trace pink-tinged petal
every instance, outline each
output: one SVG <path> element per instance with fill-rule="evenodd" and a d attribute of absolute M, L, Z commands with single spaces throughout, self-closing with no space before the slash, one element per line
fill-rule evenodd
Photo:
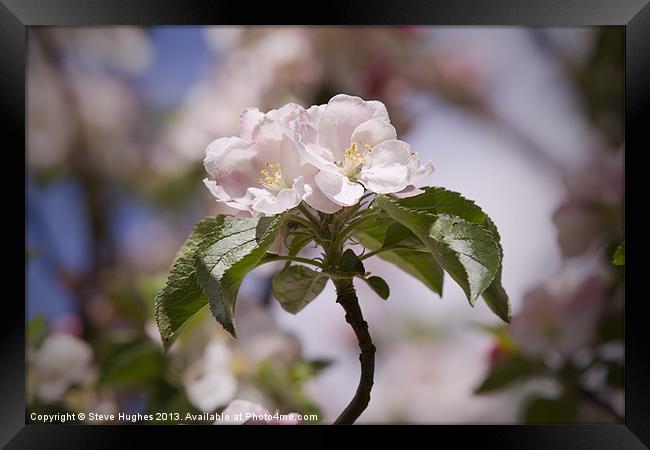
<path fill-rule="evenodd" d="M 297 196 L 301 198 L 304 196 L 305 192 L 305 180 L 304 176 L 301 175 L 295 179 L 292 186 L 291 187 L 295 192 Z"/>
<path fill-rule="evenodd" d="M 411 157 L 410 146 L 405 142 L 398 140 L 389 140 L 391 141 L 386 141 L 376 146 L 366 154 L 365 159 L 364 167 L 369 169 L 381 167 L 389 167 L 395 165 L 403 166 L 407 169 L 411 162 Z"/>
<path fill-rule="evenodd" d="M 319 144 L 329 149 L 337 160 L 342 160 L 346 148 L 350 146 L 353 132 L 362 123 L 370 119 L 375 118 L 389 121 L 386 109 L 381 102 L 367 102 L 360 98 L 343 94 L 338 94 L 330 100 L 321 116 L 319 127 Z"/>
<path fill-rule="evenodd" d="M 246 139 L 251 139 L 253 130 L 260 122 L 264 117 L 264 113 L 260 112 L 257 108 L 246 108 L 240 115 L 240 123 L 239 125 L 240 137 Z"/>
<path fill-rule="evenodd" d="M 252 208 L 255 211 L 267 216 L 273 216 L 295 207 L 301 202 L 301 198 L 295 190 L 289 188 L 283 189 L 276 195 L 268 191 L 252 188 L 253 189 L 258 192 L 254 197 Z"/>
<path fill-rule="evenodd" d="M 236 199 L 244 196 L 248 187 L 256 184 L 260 176 L 257 160 L 258 150 L 254 143 L 244 139 L 233 137 L 217 139 L 208 145 L 204 161 L 204 167 L 211 176 L 227 193 L 231 198 Z"/>
<path fill-rule="evenodd" d="M 306 163 L 301 170 L 304 177 L 304 189 L 303 200 L 310 206 L 318 211 L 328 214 L 334 213 L 340 210 L 342 206 L 335 203 L 322 193 L 315 180 L 315 177 L 318 172 L 318 169 Z"/>
<path fill-rule="evenodd" d="M 267 113 L 267 117 L 275 121 L 295 133 L 299 141 L 303 143 L 308 143 L 315 144 L 317 141 L 317 126 L 319 118 L 315 117 L 315 111 L 313 106 L 310 110 L 306 110 L 301 106 L 294 103 L 290 103 L 277 110 L 273 110 Z"/>
<path fill-rule="evenodd" d="M 300 134 L 301 142 L 304 144 L 318 144 L 318 130 L 322 114 L 327 106 L 325 105 L 315 105 L 306 110 L 305 116 L 306 117 L 300 128 L 295 131 Z"/>
<path fill-rule="evenodd" d="M 282 125 L 287 126 L 292 122 L 300 120 L 307 120 L 307 112 L 302 106 L 295 103 L 289 103 L 276 110 L 272 110 L 267 113 L 267 116 L 271 119 L 280 122 Z"/>
<path fill-rule="evenodd" d="M 299 147 L 299 153 L 303 163 L 309 164 L 320 170 L 331 171 L 338 171 L 338 167 L 333 163 L 333 156 L 329 150 L 318 145 L 308 144 Z"/>
<path fill-rule="evenodd" d="M 382 167 L 369 170 L 362 170 L 359 176 L 359 181 L 369 190 L 376 193 L 381 194 L 395 193 L 401 191 L 407 187 L 409 176 L 408 169 L 404 166 L 395 165 L 391 167 Z"/>
<path fill-rule="evenodd" d="M 385 106 L 382 102 L 374 100 L 366 102 L 367 106 L 371 109 L 372 113 L 372 118 L 383 120 L 390 123 L 390 119 L 387 110 Z"/>
<path fill-rule="evenodd" d="M 327 105 L 323 104 L 324 105 L 314 105 L 306 110 L 307 116 L 310 124 L 316 128 L 318 128 L 322 115 L 325 110 Z"/>
<path fill-rule="evenodd" d="M 362 196 L 364 192 L 363 186 L 358 183 L 349 181 L 349 179 L 339 172 L 319 171 L 315 177 L 315 182 L 323 194 L 336 203 L 343 206 L 351 206 L 356 204 Z"/>
<path fill-rule="evenodd" d="M 429 176 L 434 170 L 433 166 L 431 161 L 423 165 L 420 164 L 419 156 L 416 152 L 412 152 L 410 161 L 409 165 L 410 179 L 411 184 L 416 184 Z"/>
<path fill-rule="evenodd" d="M 207 179 L 203 179 L 203 182 L 210 192 L 218 201 L 225 202 L 232 201 L 232 199 L 225 190 L 214 181 L 206 178 Z"/>
<path fill-rule="evenodd" d="M 395 128 L 387 121 L 376 119 L 371 119 L 359 125 L 354 131 L 351 138 L 351 143 L 356 143 L 362 148 L 366 145 L 375 146 L 383 142 L 396 139 L 397 134 Z"/>
<path fill-rule="evenodd" d="M 233 200 L 222 187 L 218 185 L 214 180 L 204 179 L 203 183 L 217 200 L 217 214 L 231 215 L 237 217 L 247 217 L 251 215 L 250 208 L 250 202 L 245 199 L 241 199 L 238 201 Z"/>
<path fill-rule="evenodd" d="M 382 194 L 393 193 L 401 191 L 410 184 L 410 173 L 409 168 L 411 160 L 410 146 L 403 141 L 395 140 L 391 140 L 378 145 L 366 154 L 365 159 L 365 163 L 360 172 L 358 178 L 364 185 L 365 187 L 374 192 Z"/>
<path fill-rule="evenodd" d="M 398 192 L 393 193 L 392 195 L 399 198 L 406 198 L 416 196 L 421 194 L 425 192 L 424 191 L 418 188 L 413 185 L 408 185 L 407 187 L 402 190 Z"/>
<path fill-rule="evenodd" d="M 257 161 L 261 170 L 267 162 L 272 164 L 279 163 L 285 184 L 292 185 L 293 181 L 299 174 L 300 163 L 299 150 L 299 145 L 289 129 L 283 126 L 278 122 L 265 118 L 257 126 L 253 131 L 253 140 L 259 148 L 259 153 Z"/>
<path fill-rule="evenodd" d="M 412 182 L 416 183 L 421 181 L 429 176 L 433 173 L 434 169 L 433 165 L 431 161 L 430 161 L 425 164 L 419 166 L 415 174 L 416 175 L 412 175 Z"/>

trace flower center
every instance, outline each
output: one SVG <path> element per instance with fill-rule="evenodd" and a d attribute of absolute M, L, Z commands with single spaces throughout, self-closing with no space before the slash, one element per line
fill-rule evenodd
<path fill-rule="evenodd" d="M 283 189 L 287 188 L 287 187 L 283 180 L 281 169 L 279 163 L 273 164 L 267 161 L 266 165 L 267 169 L 259 170 L 263 177 L 258 180 L 258 183 L 266 188 L 273 193 L 277 193 Z"/>
<path fill-rule="evenodd" d="M 360 170 L 360 166 L 365 162 L 365 158 L 372 150 L 372 146 L 365 144 L 362 151 L 357 143 L 351 143 L 353 144 L 344 151 L 344 161 L 335 163 L 340 167 L 342 173 L 350 179 L 354 179 Z"/>

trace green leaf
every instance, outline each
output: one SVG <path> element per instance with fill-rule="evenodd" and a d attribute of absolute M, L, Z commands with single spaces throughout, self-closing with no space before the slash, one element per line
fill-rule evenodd
<path fill-rule="evenodd" d="M 424 193 L 414 197 L 398 200 L 397 203 L 401 206 L 423 212 L 433 212 L 437 214 L 446 214 L 459 217 L 467 221 L 480 226 L 491 235 L 498 246 L 499 256 L 499 261 L 503 260 L 503 252 L 500 242 L 500 238 L 497 228 L 485 213 L 475 203 L 452 191 L 437 187 L 424 187 Z M 511 307 L 508 296 L 502 285 L 502 266 L 499 262 L 499 268 L 487 289 L 483 292 L 482 296 L 489 308 L 503 320 L 509 323 L 511 319 Z M 386 240 L 390 238 L 390 242 L 397 242 L 401 246 L 406 245 L 417 248 L 410 239 L 406 238 L 402 229 L 391 230 L 392 224 L 386 231 L 386 237 L 383 245 L 386 246 Z M 422 255 L 414 254 L 413 258 L 422 259 Z M 440 272 L 440 287 L 442 287 L 442 270 Z M 362 240 L 365 236 L 359 238 Z"/>
<path fill-rule="evenodd" d="M 480 207 L 476 205 L 473 201 L 467 199 L 458 193 L 439 187 L 423 187 L 424 193 L 412 197 L 399 200 L 400 205 L 407 208 L 420 210 L 435 214 L 447 214 L 460 217 L 468 221 L 479 225 L 483 223 L 487 217 Z"/>
<path fill-rule="evenodd" d="M 275 275 L 272 282 L 272 290 L 273 294 L 283 308 L 291 314 L 295 314 L 301 310 L 321 293 L 328 281 L 328 277 L 322 273 L 301 265 L 292 265 L 287 267 Z"/>
<path fill-rule="evenodd" d="M 491 233 L 480 226 L 459 217 L 446 214 L 435 215 L 422 210 L 410 209 L 402 206 L 396 199 L 385 196 L 378 196 L 374 202 L 392 218 L 408 228 L 420 239 L 436 260 L 462 288 L 472 306 L 476 300 L 490 285 L 494 279 L 501 264 L 501 254 L 498 243 L 494 239 Z"/>
<path fill-rule="evenodd" d="M 621 266 L 625 265 L 625 241 L 622 241 L 621 243 L 616 250 L 613 256 L 612 264 L 616 265 L 617 266 Z"/>
<path fill-rule="evenodd" d="M 414 197 L 403 199 L 398 202 L 401 206 L 422 211 L 433 212 L 437 214 L 447 214 L 460 217 L 472 223 L 479 225 L 489 233 L 498 245 L 501 263 L 503 259 L 503 252 L 498 231 L 494 223 L 481 208 L 472 201 L 465 198 L 458 193 L 438 187 L 424 187 L 424 193 Z M 488 307 L 499 317 L 507 323 L 511 321 L 511 307 L 508 295 L 502 285 L 502 266 L 500 262 L 499 268 L 492 282 L 482 295 Z"/>
<path fill-rule="evenodd" d="M 405 246 L 409 245 L 417 247 L 422 247 L 422 244 L 408 228 L 397 222 L 391 222 L 386 228 L 381 248 L 388 248 L 400 244 L 401 246 Z"/>
<path fill-rule="evenodd" d="M 196 275 L 195 256 L 199 243 L 210 233 L 224 226 L 224 215 L 214 218 L 206 218 L 198 222 L 190 235 L 177 254 L 173 263 L 165 287 L 156 295 L 154 305 L 156 322 L 166 349 L 173 343 L 181 326 L 203 307 L 207 304 L 208 300 L 197 283 Z"/>
<path fill-rule="evenodd" d="M 411 249 L 395 249 L 381 252 L 377 256 L 386 261 L 391 263 L 420 281 L 438 295 L 442 295 L 443 279 L 443 270 L 431 254 L 417 238 L 408 230 L 412 237 L 398 242 L 401 246 L 407 242 L 413 244 L 413 237 L 418 245 Z M 394 224 L 402 229 L 406 228 L 389 219 L 379 219 L 369 223 L 355 234 L 355 238 L 371 251 L 384 247 L 386 233 Z"/>
<path fill-rule="evenodd" d="M 499 268 L 492 282 L 487 289 L 483 292 L 482 296 L 488 307 L 500 318 L 507 323 L 511 323 L 512 311 L 508 295 L 502 285 L 502 263 Z M 498 245 L 501 262 L 503 258 L 503 252 L 498 231 L 491 219 L 487 218 L 484 223 L 484 228 L 490 232 Z"/>
<path fill-rule="evenodd" d="M 525 423 L 574 423 L 578 422 L 578 409 L 577 402 L 566 398 L 553 399 L 541 397 L 534 397 L 528 400 L 525 412 Z"/>
<path fill-rule="evenodd" d="M 198 247 L 196 254 L 197 281 L 203 292 L 208 298 L 211 312 L 217 321 L 231 334 L 236 337 L 234 325 L 234 309 L 239 288 L 244 277 L 249 271 L 256 267 L 265 254 L 268 247 L 272 244 L 283 221 L 283 216 L 246 218 L 239 219 L 231 217 L 223 218 L 223 225 L 208 233 Z"/>
<path fill-rule="evenodd" d="M 288 255 L 292 256 L 296 256 L 306 245 L 313 241 L 312 236 L 303 234 L 295 234 L 291 240 L 291 242 L 288 247 Z"/>
<path fill-rule="evenodd" d="M 354 252 L 352 249 L 348 249 L 343 252 L 339 264 L 339 271 L 343 274 L 352 276 L 357 275 L 363 276 L 365 273 L 365 268 L 362 262 Z"/>
<path fill-rule="evenodd" d="M 479 387 L 474 390 L 475 394 L 481 394 L 505 388 L 515 382 L 532 375 L 535 373 L 535 366 L 529 361 L 520 355 L 513 354 L 495 363 L 490 371 Z"/>
<path fill-rule="evenodd" d="M 376 293 L 384 300 L 388 299 L 390 294 L 390 290 L 388 285 L 385 280 L 378 276 L 372 276 L 364 279 L 373 291 Z"/>

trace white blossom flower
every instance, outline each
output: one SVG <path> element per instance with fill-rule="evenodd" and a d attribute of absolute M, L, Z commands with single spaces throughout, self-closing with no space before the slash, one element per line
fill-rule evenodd
<path fill-rule="evenodd" d="M 301 162 L 299 151 L 301 135 L 314 141 L 317 132 L 311 125 L 311 118 L 314 114 L 295 104 L 289 104 L 278 110 L 272 110 L 265 114 L 254 108 L 247 109 L 240 116 L 240 137 L 218 138 L 207 147 L 204 165 L 212 179 L 205 179 L 204 183 L 221 204 L 242 214 L 274 215 L 295 207 L 303 200 L 312 206 L 324 212 L 333 212 L 341 208 L 322 195 L 315 186 L 314 177 L 318 172 L 315 168 Z"/>
<path fill-rule="evenodd" d="M 377 101 L 365 101 L 361 98 L 340 94 L 332 98 L 329 103 L 318 108 L 318 142 L 306 142 L 300 147 L 303 160 L 320 170 L 314 177 L 317 187 L 333 202 L 342 206 L 351 206 L 357 203 L 364 193 L 364 187 L 373 192 L 380 194 L 399 193 L 405 195 L 412 195 L 416 194 L 413 184 L 429 174 L 433 169 L 430 163 L 420 167 L 419 159 L 407 143 L 396 139 L 396 129 L 391 125 L 385 105 Z"/>
<path fill-rule="evenodd" d="M 36 385 L 35 394 L 43 402 L 51 403 L 60 400 L 70 387 L 79 384 L 85 384 L 92 381 L 96 376 L 96 371 L 92 364 L 93 354 L 91 347 L 85 342 L 71 335 L 65 334 L 55 334 L 47 337 L 40 348 L 30 357 L 36 377 Z"/>
<path fill-rule="evenodd" d="M 218 339 L 214 339 L 207 345 L 202 359 L 191 365 L 183 374 L 183 381 L 189 401 L 202 412 L 212 412 L 217 408 L 224 405 L 233 398 L 237 390 L 237 381 L 231 372 L 230 365 L 232 357 L 231 352 L 225 343 Z"/>

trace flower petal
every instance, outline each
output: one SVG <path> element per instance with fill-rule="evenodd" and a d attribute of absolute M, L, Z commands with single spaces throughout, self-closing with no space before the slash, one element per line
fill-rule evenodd
<path fill-rule="evenodd" d="M 409 185 L 410 173 L 409 169 L 411 161 L 410 147 L 407 143 L 397 140 L 391 140 L 378 145 L 365 155 L 366 161 L 359 174 L 358 178 L 369 190 L 381 194 L 399 192 Z"/>
<path fill-rule="evenodd" d="M 339 94 L 332 98 L 328 103 L 321 117 L 319 125 L 319 144 L 324 147 L 329 149 L 337 160 L 343 160 L 344 151 L 351 143 L 352 134 L 359 125 L 368 120 L 373 118 L 385 120 L 387 123 L 389 119 L 385 106 L 381 102 L 373 101 L 367 102 L 359 97 L 351 96 L 343 94 Z"/>
<path fill-rule="evenodd" d="M 245 217 L 250 216 L 250 209 L 249 204 L 251 204 L 244 199 L 237 201 L 233 200 L 227 193 L 222 186 L 219 186 L 214 180 L 204 179 L 203 183 L 217 200 L 218 207 L 217 208 L 217 213 L 220 214 L 229 215 L 239 217 Z"/>
<path fill-rule="evenodd" d="M 333 155 L 329 150 L 318 145 L 312 144 L 308 144 L 299 147 L 299 153 L 304 164 L 305 162 L 321 170 L 332 171 L 338 171 L 338 167 L 333 162 Z"/>
<path fill-rule="evenodd" d="M 266 216 L 271 216 L 279 214 L 287 210 L 298 206 L 301 200 L 301 196 L 296 189 L 290 188 L 283 189 L 276 195 L 266 190 L 255 188 L 250 188 L 249 191 L 253 198 L 252 209 Z"/>
<path fill-rule="evenodd" d="M 375 146 L 385 141 L 396 139 L 396 130 L 389 122 L 377 119 L 371 119 L 359 125 L 354 131 L 351 138 L 351 143 L 356 143 L 362 148 L 366 145 Z"/>
<path fill-rule="evenodd" d="M 258 149 L 254 143 L 248 140 L 235 137 L 217 139 L 208 145 L 204 161 L 204 167 L 211 176 L 227 193 L 231 198 L 235 199 L 244 196 L 248 187 L 256 184 L 259 177 L 259 170 L 257 166 Z"/>
<path fill-rule="evenodd" d="M 410 179 L 411 184 L 415 184 L 419 182 L 427 177 L 432 173 L 434 169 L 431 161 L 423 165 L 420 164 L 419 156 L 416 152 L 412 152 L 410 161 L 409 165 Z"/>
<path fill-rule="evenodd" d="M 418 188 L 413 185 L 408 185 L 407 187 L 402 190 L 398 192 L 393 193 L 392 195 L 399 198 L 406 198 L 416 196 L 421 194 L 425 192 L 424 191 Z"/>
<path fill-rule="evenodd" d="M 256 108 L 246 108 L 240 115 L 240 121 L 239 125 L 240 137 L 246 139 L 251 139 L 253 130 L 259 123 L 263 119 L 265 115 Z"/>
<path fill-rule="evenodd" d="M 351 206 L 357 203 L 362 196 L 364 192 L 363 186 L 356 182 L 352 182 L 345 176 L 339 172 L 320 171 L 315 176 L 315 181 L 323 194 L 336 203 L 343 206 Z"/>
<path fill-rule="evenodd" d="M 279 163 L 281 168 L 285 184 L 292 185 L 293 181 L 299 174 L 300 163 L 299 150 L 299 145 L 289 129 L 283 126 L 279 122 L 266 118 L 257 125 L 253 131 L 253 140 L 257 145 L 259 149 L 258 162 L 263 169 L 266 163 Z"/>
<path fill-rule="evenodd" d="M 332 201 L 321 191 L 316 182 L 315 177 L 318 172 L 318 169 L 306 163 L 301 170 L 304 177 L 304 190 L 303 199 L 308 205 L 317 210 L 324 213 L 329 214 L 335 213 L 342 208 L 342 206 Z"/>

